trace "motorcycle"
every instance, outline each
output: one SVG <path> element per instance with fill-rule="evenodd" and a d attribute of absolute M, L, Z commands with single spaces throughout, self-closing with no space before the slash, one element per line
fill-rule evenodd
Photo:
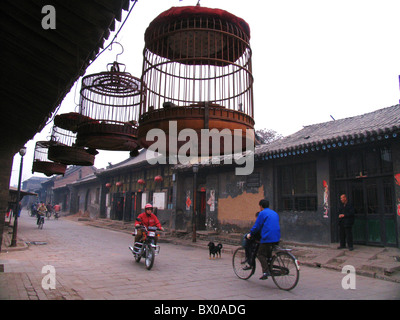
<path fill-rule="evenodd" d="M 145 265 L 148 270 L 150 270 L 154 264 L 155 256 L 159 254 L 160 250 L 160 246 L 155 244 L 155 239 L 159 236 L 157 227 L 147 227 L 141 224 L 139 227 L 143 230 L 142 240 L 138 242 L 135 242 L 133 247 L 129 247 L 133 254 L 136 262 L 139 263 L 142 257 L 145 259 Z M 137 232 L 136 227 L 131 236 L 136 236 Z M 141 222 L 140 219 L 137 218 L 138 221 Z"/>

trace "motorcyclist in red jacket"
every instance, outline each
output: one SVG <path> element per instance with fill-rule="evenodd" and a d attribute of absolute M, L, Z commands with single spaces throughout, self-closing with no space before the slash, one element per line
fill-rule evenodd
<path fill-rule="evenodd" d="M 143 231 L 142 229 L 138 228 L 139 226 L 142 225 L 146 226 L 147 228 L 151 226 L 155 226 L 159 229 L 163 231 L 164 231 L 164 228 L 162 227 L 160 222 L 156 215 L 153 214 L 153 206 L 150 204 L 146 204 L 145 207 L 145 212 L 142 213 L 136 218 L 141 220 L 140 221 L 136 220 L 135 225 L 135 229 L 136 227 L 137 229 L 138 227 L 137 233 L 135 237 L 135 242 L 137 242 L 141 240 L 142 239 Z"/>

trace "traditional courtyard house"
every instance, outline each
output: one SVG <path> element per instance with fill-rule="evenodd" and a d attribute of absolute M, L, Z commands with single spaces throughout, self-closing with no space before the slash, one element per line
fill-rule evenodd
<path fill-rule="evenodd" d="M 54 186 L 54 182 L 57 177 L 55 176 L 52 177 L 47 179 L 41 183 L 41 188 L 39 192 L 39 201 L 42 202 L 54 204 L 54 195 L 53 190 Z"/>
<path fill-rule="evenodd" d="M 235 165 L 224 164 L 227 159 L 223 157 L 220 165 L 207 162 L 198 164 L 198 173 L 193 173 L 193 165 L 177 165 L 174 169 L 176 176 L 176 218 L 173 225 L 176 229 L 190 229 L 193 210 L 193 181 L 196 180 L 197 229 L 218 230 L 233 232 L 246 232 L 254 221 L 260 198 L 267 198 L 270 202 L 270 207 L 279 213 L 283 240 L 307 243 L 326 244 L 338 241 L 337 210 L 340 195 L 346 193 L 356 212 L 353 234 L 355 242 L 359 244 L 393 246 L 399 246 L 400 220 L 400 104 L 369 113 L 353 117 L 307 126 L 293 134 L 269 144 L 257 147 L 255 151 L 255 167 L 252 174 L 245 176 L 235 175 Z"/>
<path fill-rule="evenodd" d="M 173 191 L 173 181 L 171 166 L 168 164 L 151 164 L 150 159 L 155 159 L 158 155 L 146 149 L 142 149 L 136 157 L 128 159 L 120 163 L 111 166 L 97 175 L 101 185 L 100 216 L 104 218 L 108 217 L 114 220 L 132 221 L 143 211 L 146 203 L 152 203 L 159 219 L 163 222 L 170 221 L 172 213 L 174 208 L 173 203 L 174 196 Z"/>
<path fill-rule="evenodd" d="M 100 203 L 101 185 L 100 181 L 97 177 L 97 174 L 103 170 L 101 169 L 78 180 L 67 185 L 71 193 L 71 206 L 70 213 L 79 213 L 82 215 L 95 219 L 100 217 Z"/>
<path fill-rule="evenodd" d="M 25 206 L 30 207 L 32 203 L 36 203 L 40 198 L 39 196 L 40 194 L 39 193 L 42 188 L 42 183 L 47 181 L 50 178 L 45 178 L 32 176 L 32 177 L 22 182 L 22 190 L 24 190 L 38 194 L 34 196 L 26 196 L 22 199 L 21 203 L 23 207 Z"/>
<path fill-rule="evenodd" d="M 64 176 L 59 176 L 55 177 L 54 181 L 53 190 L 53 202 L 54 204 L 58 203 L 61 207 L 61 211 L 68 214 L 72 214 L 77 213 L 76 208 L 77 199 L 75 198 L 76 194 L 73 193 L 70 184 L 89 175 L 93 174 L 96 170 L 96 168 L 92 166 L 71 166 L 67 168 Z"/>
<path fill-rule="evenodd" d="M 235 167 L 232 157 L 222 156 L 203 160 L 197 166 L 193 164 L 179 164 L 173 167 L 176 181 L 176 218 L 173 225 L 174 229 L 182 231 L 192 231 L 193 208 L 196 207 L 196 230 L 203 230 L 229 232 L 241 232 L 250 228 L 255 220 L 255 215 L 258 210 L 258 202 L 270 192 L 265 191 L 271 182 L 262 180 L 265 169 L 257 163 L 251 175 L 235 175 Z M 194 180 L 196 185 L 194 189 Z"/>

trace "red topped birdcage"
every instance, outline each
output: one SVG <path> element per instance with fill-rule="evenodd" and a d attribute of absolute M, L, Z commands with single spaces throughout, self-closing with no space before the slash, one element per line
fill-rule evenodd
<path fill-rule="evenodd" d="M 125 151 L 134 151 L 138 149 L 137 136 L 137 122 L 139 117 L 141 96 L 144 91 L 142 90 L 140 80 L 134 77 L 128 73 L 119 69 L 125 65 L 115 62 L 109 65 L 109 71 L 90 75 L 83 78 L 80 96 L 79 114 L 81 115 L 77 130 L 77 145 L 84 146 L 94 149 Z"/>
<path fill-rule="evenodd" d="M 146 138 L 148 132 L 155 127 L 164 131 L 169 139 L 174 139 L 182 129 L 194 129 L 200 138 L 201 129 L 216 129 L 220 131 L 228 128 L 231 135 L 238 134 L 234 130 L 239 128 L 244 142 L 246 138 L 246 129 L 250 129 L 253 140 L 253 79 L 251 66 L 250 31 L 248 24 L 242 19 L 224 10 L 207 8 L 196 6 L 174 7 L 162 13 L 151 22 L 145 33 L 145 43 L 142 79 L 148 93 L 142 103 L 139 124 L 139 141 L 145 147 L 149 147 L 154 141 Z M 169 130 L 172 121 L 176 121 L 176 133 Z M 170 151 L 168 142 L 164 150 L 158 152 Z M 245 149 L 246 144 L 242 143 L 240 151 Z"/>
<path fill-rule="evenodd" d="M 35 145 L 34 156 L 32 168 L 32 173 L 38 172 L 46 175 L 47 176 L 51 176 L 55 174 L 59 174 L 64 175 L 66 170 L 67 165 L 51 161 L 49 161 L 48 156 L 48 149 L 51 143 L 50 141 L 38 141 Z"/>
<path fill-rule="evenodd" d="M 48 159 L 56 162 L 69 165 L 90 166 L 94 165 L 95 156 L 98 152 L 94 149 L 76 146 L 76 133 L 57 126 L 53 125 L 50 143 L 48 150 Z M 61 121 L 56 120 L 57 116 L 55 118 L 55 123 L 59 123 Z"/>

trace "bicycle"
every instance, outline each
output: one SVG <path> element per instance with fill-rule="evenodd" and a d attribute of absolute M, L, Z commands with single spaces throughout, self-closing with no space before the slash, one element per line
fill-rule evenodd
<path fill-rule="evenodd" d="M 45 220 L 44 216 L 40 216 L 38 223 L 38 229 L 43 229 L 44 222 Z"/>
<path fill-rule="evenodd" d="M 283 290 L 290 291 L 298 284 L 300 273 L 299 263 L 294 255 L 290 253 L 291 249 L 285 249 L 275 245 L 273 248 L 273 252 L 270 265 L 270 275 L 273 281 L 278 288 Z M 251 260 L 250 267 L 247 268 L 245 249 L 243 246 L 236 249 L 233 255 L 232 261 L 234 273 L 241 279 L 246 280 L 250 278 L 255 273 L 256 267 L 256 259 L 259 246 L 259 242 L 257 242 Z"/>

